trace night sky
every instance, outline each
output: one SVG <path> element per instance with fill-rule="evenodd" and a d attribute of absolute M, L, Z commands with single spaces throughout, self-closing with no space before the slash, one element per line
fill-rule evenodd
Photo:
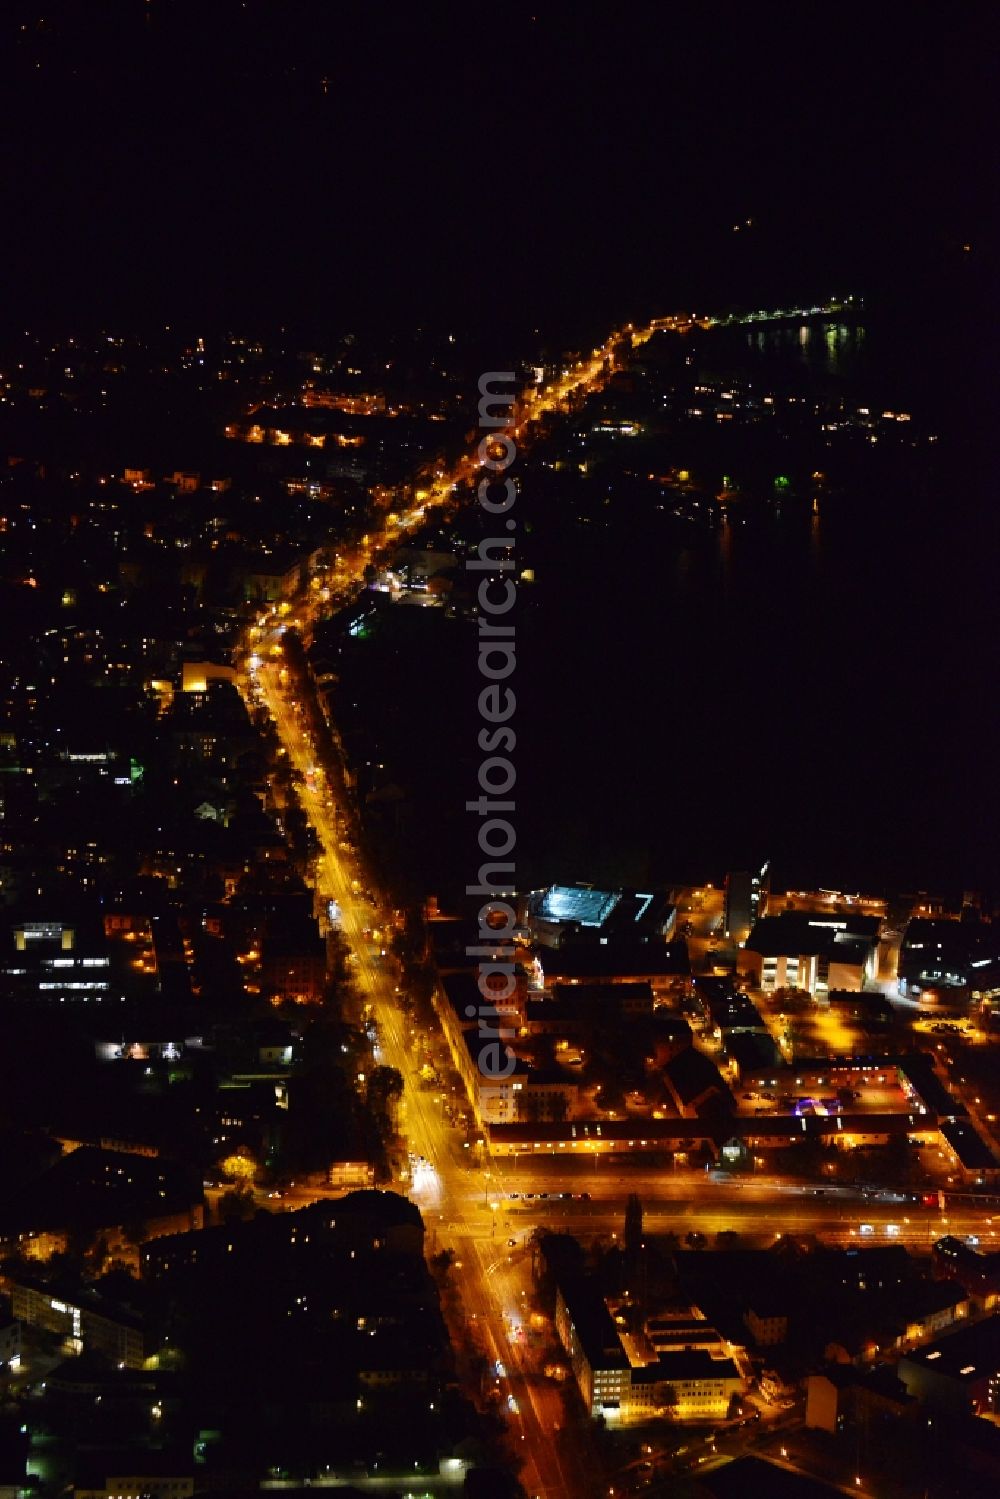
<path fill-rule="evenodd" d="M 970 242 L 981 265 L 992 241 L 988 148 L 995 135 L 995 40 L 989 7 L 580 5 L 572 6 L 332 4 L 325 0 L 122 0 L 4 5 L 2 10 L 3 321 L 192 318 L 349 323 L 463 319 L 474 323 L 607 321 L 652 307 L 764 299 L 778 290 L 827 295 L 832 274 L 874 291 L 908 285 Z"/>

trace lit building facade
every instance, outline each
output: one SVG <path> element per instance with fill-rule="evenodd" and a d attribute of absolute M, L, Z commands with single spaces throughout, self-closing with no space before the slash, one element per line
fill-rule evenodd
<path fill-rule="evenodd" d="M 769 861 L 765 861 L 757 872 L 745 870 L 728 872 L 725 881 L 724 929 L 727 937 L 738 944 L 745 942 L 755 922 L 766 914 L 770 885 Z"/>
<path fill-rule="evenodd" d="M 706 1422 L 726 1419 L 732 1399 L 745 1391 L 746 1382 L 730 1347 L 693 1309 L 682 1325 L 670 1318 L 653 1319 L 641 1335 L 630 1337 L 596 1288 L 584 1280 L 557 1288 L 555 1326 L 589 1415 L 629 1423 L 664 1417 L 676 1421 Z"/>
<path fill-rule="evenodd" d="M 108 998 L 111 991 L 110 960 L 102 933 L 97 928 L 88 932 L 62 919 L 23 920 L 13 927 L 0 964 L 0 977 L 6 981 L 11 998 L 52 1003 L 99 1002 Z"/>

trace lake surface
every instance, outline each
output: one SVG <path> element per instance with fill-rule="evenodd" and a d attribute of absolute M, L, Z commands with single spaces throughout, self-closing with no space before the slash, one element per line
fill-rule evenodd
<path fill-rule="evenodd" d="M 877 474 L 819 501 L 818 515 L 801 503 L 757 526 L 732 526 L 686 544 L 647 546 L 625 527 L 594 549 L 571 550 L 519 630 L 520 848 L 526 879 L 665 880 L 720 877 L 726 868 L 772 857 L 776 880 L 870 889 L 999 889 L 996 676 L 998 528 L 988 460 L 979 439 L 976 365 L 910 329 L 835 328 L 727 330 L 698 354 L 704 372 L 806 389 L 835 389 L 860 402 L 907 404 L 923 427 L 942 436 L 933 458 L 904 476 Z"/>

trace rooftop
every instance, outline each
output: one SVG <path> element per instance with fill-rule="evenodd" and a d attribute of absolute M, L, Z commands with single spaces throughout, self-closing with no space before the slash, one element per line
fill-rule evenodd
<path fill-rule="evenodd" d="M 753 1495 L 766 1495 L 768 1499 L 831 1499 L 842 1494 L 842 1490 L 821 1480 L 780 1465 L 767 1459 L 754 1456 L 744 1456 L 725 1463 L 711 1472 L 698 1477 L 696 1493 L 715 1499 L 746 1499 Z"/>
<path fill-rule="evenodd" d="M 707 1349 L 681 1349 L 676 1351 L 662 1352 L 656 1362 L 632 1368 L 632 1384 L 654 1383 L 659 1381 L 723 1379 L 740 1379 L 740 1373 L 733 1359 L 713 1357 Z"/>
<path fill-rule="evenodd" d="M 859 961 L 866 948 L 878 940 L 880 922 L 878 918 L 859 916 L 822 916 L 807 912 L 787 912 L 780 915 L 766 917 L 756 922 L 747 940 L 746 948 L 762 956 L 799 956 L 828 954 L 844 961 Z"/>
<path fill-rule="evenodd" d="M 993 1170 L 1000 1169 L 1000 1165 L 986 1141 L 968 1120 L 952 1119 L 944 1121 L 941 1125 L 941 1133 L 954 1150 L 962 1167 L 970 1171 Z"/>
<path fill-rule="evenodd" d="M 602 927 L 621 898 L 621 893 L 603 891 L 584 886 L 568 886 L 554 885 L 542 893 L 534 912 L 542 920 L 559 923 L 573 922 L 588 927 Z"/>
<path fill-rule="evenodd" d="M 1000 1316 L 995 1315 L 987 1320 L 967 1326 L 921 1349 L 907 1353 L 901 1362 L 935 1372 L 939 1376 L 971 1383 L 1000 1374 Z"/>
<path fill-rule="evenodd" d="M 546 978 L 611 980 L 616 979 L 648 979 L 687 974 L 689 966 L 687 948 L 683 941 L 667 942 L 653 940 L 646 942 L 625 943 L 615 942 L 546 950 L 540 957 Z"/>

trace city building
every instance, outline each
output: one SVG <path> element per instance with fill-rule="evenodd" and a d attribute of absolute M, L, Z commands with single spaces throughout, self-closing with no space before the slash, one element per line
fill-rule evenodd
<path fill-rule="evenodd" d="M 662 1080 L 667 1093 L 678 1114 L 685 1119 L 698 1117 L 708 1109 L 727 1112 L 733 1107 L 732 1095 L 717 1066 L 708 1056 L 691 1046 L 670 1059 L 662 1070 Z"/>
<path fill-rule="evenodd" d="M 968 999 L 974 990 L 980 994 L 991 985 L 988 977 L 1000 957 L 1000 938 L 994 925 L 975 919 L 950 920 L 916 916 L 908 922 L 900 944 L 897 979 L 900 996 L 929 1002 Z"/>
<path fill-rule="evenodd" d="M 67 1353 L 95 1352 L 103 1355 L 115 1366 L 134 1369 L 142 1368 L 146 1350 L 142 1318 L 137 1312 L 101 1296 L 94 1286 L 77 1284 L 65 1286 L 19 1275 L 10 1282 L 14 1317 L 26 1326 L 39 1328 L 61 1337 Z"/>
<path fill-rule="evenodd" d="M 912 1288 L 906 1303 L 901 1330 L 897 1339 L 897 1346 L 902 1348 L 910 1344 L 921 1344 L 966 1320 L 971 1313 L 972 1303 L 969 1294 L 958 1280 L 949 1278 L 920 1283 Z"/>
<path fill-rule="evenodd" d="M 0 978 L 4 980 L 8 999 L 52 1004 L 71 1003 L 98 1003 L 121 997 L 117 987 L 113 985 L 109 949 L 99 922 L 95 918 L 62 919 L 54 914 L 41 917 L 17 919 L 7 927 L 8 937 L 0 964 Z"/>
<path fill-rule="evenodd" d="M 620 890 L 599 890 L 587 885 L 554 885 L 543 890 L 529 893 L 524 903 L 525 924 L 534 942 L 543 948 L 560 948 L 582 938 L 601 945 L 619 943 L 632 945 L 658 938 L 669 942 L 676 927 L 676 910 L 663 892 L 644 893 Z"/>
<path fill-rule="evenodd" d="M 833 989 L 828 992 L 828 1004 L 837 1017 L 855 1026 L 867 1034 L 877 1034 L 889 1026 L 893 1019 L 892 1006 L 883 994 L 873 991 L 845 991 Z"/>
<path fill-rule="evenodd" d="M 692 1152 L 715 1157 L 718 1148 L 716 1123 L 696 1118 L 663 1119 L 629 1118 L 602 1121 L 592 1120 L 488 1124 L 483 1131 L 492 1155 L 516 1157 L 529 1155 L 632 1156 L 639 1154 L 669 1154 L 683 1157 Z"/>
<path fill-rule="evenodd" d="M 737 1082 L 745 1082 L 751 1075 L 763 1072 L 772 1073 L 784 1065 L 778 1045 L 767 1032 L 738 1032 L 726 1036 L 724 1046 L 725 1054 Z"/>
<path fill-rule="evenodd" d="M 312 1258 L 322 1260 L 324 1250 L 360 1254 L 376 1253 L 383 1250 L 388 1254 L 419 1258 L 423 1252 L 424 1225 L 417 1207 L 395 1193 L 360 1189 L 333 1203 L 319 1202 L 291 1212 L 263 1216 L 251 1222 L 215 1226 L 202 1231 L 166 1237 L 142 1246 L 143 1281 L 168 1283 L 171 1278 L 201 1269 L 217 1272 L 243 1265 L 252 1269 L 262 1253 L 285 1256 L 291 1262 L 308 1258 L 303 1252 L 305 1245 L 314 1245 Z"/>
<path fill-rule="evenodd" d="M 136 1249 L 126 1241 L 139 1235 L 145 1239 L 201 1228 L 204 1218 L 203 1190 L 199 1173 L 192 1167 L 145 1152 L 83 1145 L 69 1150 L 46 1169 L 26 1183 L 4 1213 L 4 1232 L 9 1238 L 15 1235 L 28 1246 L 35 1237 L 53 1241 L 75 1233 L 104 1235 L 115 1247 L 132 1256 Z"/>
<path fill-rule="evenodd" d="M 1000 1316 L 994 1315 L 986 1320 L 968 1325 L 928 1346 L 904 1353 L 897 1365 L 898 1375 L 908 1392 L 931 1412 L 955 1418 L 967 1415 L 994 1416 L 1000 1413 Z"/>
<path fill-rule="evenodd" d="M 88 1451 L 81 1456 L 74 1478 L 72 1492 L 73 1499 L 191 1499 L 195 1489 L 194 1466 L 191 1455 L 157 1448 L 127 1449 L 117 1452 Z"/>
<path fill-rule="evenodd" d="M 550 1002 L 593 1020 L 601 1020 L 609 1018 L 624 1019 L 652 1014 L 654 1006 L 653 988 L 648 981 L 627 981 L 617 984 L 553 983 L 550 1000 L 545 1000 L 535 1013 L 539 1012 Z"/>
<path fill-rule="evenodd" d="M 821 1430 L 834 1435 L 844 1430 L 847 1423 L 863 1421 L 869 1424 L 873 1419 L 914 1420 L 917 1413 L 917 1403 L 891 1367 L 885 1365 L 872 1369 L 858 1369 L 848 1365 L 835 1365 L 821 1371 L 812 1372 L 807 1376 L 805 1422 L 807 1429 Z"/>
<path fill-rule="evenodd" d="M 795 911 L 759 919 L 748 936 L 741 961 L 755 986 L 769 992 L 781 989 L 802 990 L 824 1003 L 831 990 L 859 990 L 876 976 L 880 921 L 878 917 L 846 915 L 831 916 Z"/>
<path fill-rule="evenodd" d="M 779 1460 L 749 1455 L 726 1460 L 706 1473 L 700 1468 L 697 1475 L 692 1477 L 689 1492 L 692 1499 L 748 1499 L 752 1496 L 770 1499 L 836 1499 L 844 1493 L 843 1488 L 806 1473 L 798 1471 L 784 1459 Z"/>
<path fill-rule="evenodd" d="M 207 692 L 209 681 L 220 681 L 236 684 L 236 671 L 232 665 L 205 660 L 184 660 L 182 664 L 181 690 L 185 692 Z"/>
<path fill-rule="evenodd" d="M 676 939 L 668 943 L 653 941 L 630 944 L 574 944 L 555 949 L 537 948 L 535 958 L 540 985 L 553 985 L 558 982 L 570 984 L 606 984 L 648 982 L 652 987 L 655 1003 L 669 998 L 677 982 L 688 977 L 690 967 L 686 942 Z"/>
<path fill-rule="evenodd" d="M 322 998 L 327 978 L 327 948 L 315 921 L 307 917 L 292 925 L 270 923 L 262 942 L 259 963 L 259 979 L 263 993 L 298 1002 L 316 1002 Z"/>
<path fill-rule="evenodd" d="M 276 602 L 292 598 L 303 577 L 304 561 L 303 556 L 287 550 L 284 554 L 260 555 L 245 558 L 239 568 L 239 576 L 244 598 L 248 601 L 259 604 Z"/>
<path fill-rule="evenodd" d="M 990 1251 L 968 1244 L 965 1240 L 949 1235 L 938 1240 L 934 1245 L 933 1256 L 937 1272 L 946 1278 L 954 1277 L 981 1308 L 992 1309 L 1000 1304 L 1000 1251 Z"/>
<path fill-rule="evenodd" d="M 992 1147 L 977 1127 L 967 1118 L 950 1118 L 941 1121 L 940 1134 L 952 1162 L 964 1182 L 973 1185 L 995 1184 L 1000 1178 L 1000 1163 Z"/>
<path fill-rule="evenodd" d="M 627 1318 L 603 1297 L 594 1282 L 586 1277 L 572 1277 L 557 1284 L 555 1328 L 568 1358 L 588 1414 L 623 1423 L 668 1417 L 676 1421 L 725 1420 L 732 1400 L 747 1388 L 731 1347 L 691 1308 L 676 1317 L 658 1316 L 648 1318 L 640 1334 L 626 1332 Z"/>
<path fill-rule="evenodd" d="M 787 1339 L 789 1322 L 787 1304 L 783 1305 L 781 1297 L 766 1289 L 756 1296 L 754 1302 L 744 1313 L 745 1323 L 757 1347 L 782 1345 Z"/>
<path fill-rule="evenodd" d="M 493 1079 L 483 1074 L 478 1064 L 484 1043 L 478 1031 L 470 1030 L 464 1033 L 469 1059 L 462 1073 L 466 1081 L 472 1083 L 471 1096 L 477 1119 L 484 1125 L 537 1121 L 561 1121 L 575 1118 L 579 1111 L 580 1088 L 576 1079 L 559 1067 L 536 1068 L 519 1059 L 509 1077 Z"/>
<path fill-rule="evenodd" d="M 0 1377 L 17 1371 L 20 1366 L 22 1347 L 22 1325 L 19 1320 L 8 1317 L 0 1310 Z"/>
<path fill-rule="evenodd" d="M 727 872 L 725 880 L 724 931 L 727 938 L 739 945 L 745 942 L 754 924 L 766 914 L 770 889 L 769 860 L 765 862 L 756 872 L 745 870 Z"/>

